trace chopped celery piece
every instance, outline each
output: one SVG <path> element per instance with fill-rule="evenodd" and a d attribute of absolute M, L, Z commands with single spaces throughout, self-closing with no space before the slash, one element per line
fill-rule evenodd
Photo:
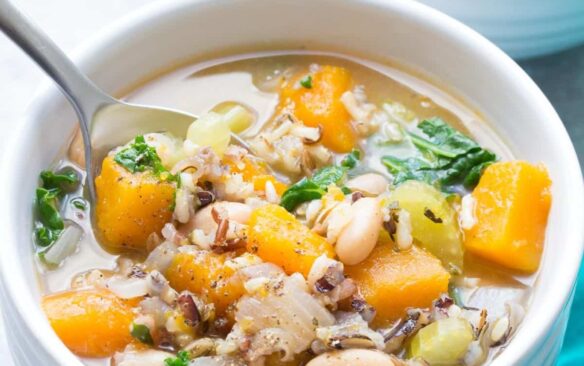
<path fill-rule="evenodd" d="M 463 262 L 463 245 L 456 212 L 449 203 L 445 195 L 433 187 L 425 183 L 417 181 L 407 181 L 394 190 L 391 195 L 391 201 L 399 201 L 399 207 L 408 211 L 411 217 L 412 235 L 419 243 L 423 247 L 437 257 L 450 269 L 462 270 Z"/>
<path fill-rule="evenodd" d="M 254 123 L 255 117 L 252 111 L 238 103 L 234 102 L 225 102 L 216 106 L 213 111 L 223 116 L 224 121 L 227 123 L 232 132 L 236 133 L 240 133 L 247 129 Z"/>
<path fill-rule="evenodd" d="M 208 112 L 192 123 L 187 132 L 187 139 L 196 145 L 204 147 L 209 146 L 214 152 L 221 157 L 229 144 L 231 137 L 231 132 L 229 126 L 224 119 L 222 115 L 214 112 Z"/>
<path fill-rule="evenodd" d="M 408 357 L 412 358 L 417 357 L 422 358 L 432 366 L 439 366 L 458 365 L 462 360 L 470 344 L 473 340 L 473 330 L 471 325 L 466 319 L 460 318 L 445 318 L 437 321 L 421 329 L 413 338 L 408 348 Z"/>

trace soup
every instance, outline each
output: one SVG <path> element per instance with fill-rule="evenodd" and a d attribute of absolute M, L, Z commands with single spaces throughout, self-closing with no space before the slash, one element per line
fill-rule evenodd
<path fill-rule="evenodd" d="M 68 348 L 88 364 L 111 365 L 477 365 L 488 363 L 510 341 L 529 304 L 530 292 L 540 260 L 550 202 L 550 181 L 544 166 L 514 159 L 507 148 L 478 115 L 455 98 L 434 85 L 394 67 L 342 56 L 306 53 L 273 53 L 248 55 L 185 67 L 148 83 L 126 97 L 133 102 L 177 108 L 198 115 L 185 136 L 173 136 L 161 131 L 138 137 L 112 150 L 103 162 L 96 184 L 95 220 L 90 220 L 88 200 L 83 196 L 83 163 L 78 140 L 52 169 L 42 172 L 36 199 L 37 216 L 35 238 L 41 282 L 46 294 L 41 303 L 52 327 Z"/>

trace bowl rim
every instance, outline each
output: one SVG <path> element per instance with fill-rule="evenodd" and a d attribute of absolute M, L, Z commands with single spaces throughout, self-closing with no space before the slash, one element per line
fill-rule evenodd
<path fill-rule="evenodd" d="M 454 19 L 426 5 L 414 1 L 386 0 L 336 0 L 340 3 L 359 2 L 364 6 L 377 7 L 380 11 L 397 12 L 418 22 L 423 22 L 461 43 L 473 44 L 480 49 L 489 63 L 496 65 L 505 78 L 520 86 L 523 93 L 545 110 L 549 123 L 544 128 L 549 132 L 550 140 L 562 148 L 565 160 L 563 171 L 569 170 L 576 190 L 570 193 L 575 206 L 569 212 L 575 216 L 577 222 L 584 222 L 584 186 L 582 182 L 582 174 L 576 153 L 566 130 L 554 108 L 534 82 L 510 57 L 481 35 Z M 15 282 L 14 275 L 23 273 L 15 258 L 16 254 L 14 248 L 18 240 L 15 230 L 11 230 L 9 205 L 0 205 L 0 231 L 7 235 L 0 245 L 4 255 L 0 256 L 0 288 L 3 292 L 3 301 L 8 301 L 16 313 L 9 316 L 18 316 L 27 328 L 31 337 L 53 358 L 49 361 L 64 365 L 81 365 L 81 361 L 69 351 L 53 333 L 49 338 L 44 333 L 51 330 L 38 305 L 30 292 L 25 291 L 26 296 L 22 296 L 22 287 L 27 286 L 19 276 Z M 84 70 L 97 68 L 103 61 L 94 56 L 129 33 L 147 28 L 158 19 L 165 19 L 180 9 L 200 6 L 213 2 L 216 6 L 219 0 L 179 0 L 171 3 L 161 0 L 140 8 L 103 29 L 73 52 L 73 60 Z M 516 364 L 544 338 L 568 302 L 574 287 L 584 246 L 584 226 L 575 227 L 568 239 L 575 252 L 565 256 L 566 280 L 557 285 L 557 296 L 553 302 L 553 307 L 541 312 L 538 327 L 522 333 L 522 339 L 515 338 L 492 363 L 499 365 Z M 27 131 L 38 123 L 33 116 L 42 105 L 60 96 L 51 80 L 45 80 L 26 111 L 22 121 L 17 126 L 2 158 L 2 166 L 5 171 L 16 171 L 23 159 L 18 155 L 20 142 L 27 140 Z M 7 180 L 0 192 L 0 202 L 10 201 L 11 193 L 18 189 L 13 180 Z M 228 5 L 230 1 L 222 1 L 221 5 Z"/>

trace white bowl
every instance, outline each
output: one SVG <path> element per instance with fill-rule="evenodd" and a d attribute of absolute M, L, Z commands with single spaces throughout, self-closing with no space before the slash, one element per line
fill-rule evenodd
<path fill-rule="evenodd" d="M 472 27 L 500 47 L 512 57 L 518 59 L 522 59 L 549 54 L 575 46 L 584 42 L 584 1 L 580 0 L 476 0 L 472 1 L 464 0 L 418 0 L 424 3 L 436 8 Z"/>
<path fill-rule="evenodd" d="M 196 55 L 211 55 L 226 49 L 235 52 L 243 46 L 261 49 L 308 47 L 323 50 L 343 51 L 377 59 L 391 58 L 423 72 L 463 96 L 470 105 L 482 112 L 519 158 L 547 164 L 553 181 L 553 203 L 549 220 L 545 252 L 531 308 L 513 340 L 495 361 L 494 365 L 547 365 L 553 363 L 560 349 L 584 242 L 584 196 L 581 172 L 574 149 L 556 112 L 532 80 L 507 56 L 487 40 L 460 23 L 430 8 L 414 2 L 394 1 L 285 0 L 271 1 L 254 0 L 216 1 L 195 1 L 161 2 L 116 25 L 94 40 L 75 58 L 79 66 L 106 91 L 117 93 L 161 69 Z M 18 365 L 81 365 L 80 361 L 68 351 L 52 331 L 39 306 L 40 293 L 33 260 L 31 237 L 32 221 L 32 204 L 38 173 L 57 157 L 76 125 L 73 111 L 53 85 L 46 85 L 32 103 L 28 114 L 14 124 L 18 130 L 3 159 L 0 198 L 0 255 L 2 302 L 11 348 Z"/>

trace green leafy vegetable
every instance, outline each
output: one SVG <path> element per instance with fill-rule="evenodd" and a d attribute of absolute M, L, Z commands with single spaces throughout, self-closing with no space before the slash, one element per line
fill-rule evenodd
<path fill-rule="evenodd" d="M 133 323 L 131 331 L 131 335 L 142 343 L 149 345 L 153 345 L 153 340 L 151 335 L 150 330 L 146 325 Z"/>
<path fill-rule="evenodd" d="M 347 169 L 345 167 L 335 166 L 328 166 L 317 171 L 310 179 L 305 177 L 286 190 L 282 196 L 281 202 L 280 204 L 289 211 L 295 210 L 293 209 L 301 203 L 320 198 L 326 193 L 329 185 L 333 184 L 337 184 L 344 178 Z"/>
<path fill-rule="evenodd" d="M 135 138 L 133 143 L 128 146 L 117 153 L 114 158 L 115 162 L 126 168 L 130 173 L 142 172 L 148 169 L 153 171 L 157 175 L 166 171 L 155 149 L 147 144 L 143 136 L 140 135 Z"/>
<path fill-rule="evenodd" d="M 74 197 L 70 202 L 74 207 L 81 210 L 85 210 L 87 207 L 87 203 L 83 198 L 79 197 Z"/>
<path fill-rule="evenodd" d="M 346 155 L 344 159 L 342 160 L 340 165 L 347 168 L 351 169 L 355 167 L 360 159 L 361 155 L 361 151 L 356 149 L 353 149 L 350 153 Z"/>
<path fill-rule="evenodd" d="M 74 207 L 81 210 L 85 210 L 87 207 L 86 201 L 84 199 L 77 197 L 72 200 L 71 203 Z"/>
<path fill-rule="evenodd" d="M 71 170 L 67 170 L 63 172 L 58 174 L 51 171 L 41 171 L 40 177 L 43 183 L 43 187 L 47 189 L 58 189 L 66 191 L 70 190 L 75 188 L 79 182 L 79 178 L 75 171 Z"/>
<path fill-rule="evenodd" d="M 40 222 L 36 230 L 37 243 L 41 246 L 48 246 L 57 239 L 64 228 L 64 223 L 57 208 L 57 203 L 56 199 L 61 191 L 57 188 L 49 189 L 41 188 L 37 188 L 36 193 L 36 206 Z"/>
<path fill-rule="evenodd" d="M 189 362 L 189 356 L 188 352 L 184 351 L 179 351 L 177 355 L 177 357 L 171 358 L 167 358 L 164 360 L 165 366 L 188 366 Z"/>
<path fill-rule="evenodd" d="M 36 192 L 37 206 L 39 214 L 40 220 L 48 227 L 52 229 L 58 229 L 60 230 L 64 228 L 64 224 L 56 207 L 56 199 L 59 193 L 59 189 L 52 189 L 48 190 L 44 188 L 37 188 Z"/>
<path fill-rule="evenodd" d="M 419 180 L 436 186 L 446 192 L 453 192 L 457 186 L 462 184 L 466 189 L 472 189 L 478 182 L 482 173 L 486 167 L 497 160 L 497 156 L 488 150 L 481 148 L 476 142 L 452 128 L 439 118 L 424 120 L 417 126 L 427 137 L 422 137 L 415 134 L 410 134 L 411 141 L 422 153 L 425 159 L 413 157 L 402 159 L 392 156 L 383 156 L 382 162 L 394 176 L 394 184 L 398 185 L 408 180 Z"/>
<path fill-rule="evenodd" d="M 312 88 L 312 77 L 311 75 L 307 75 L 307 76 L 300 80 L 300 85 L 305 88 L 310 89 Z"/>
<path fill-rule="evenodd" d="M 337 185 L 344 180 L 347 171 L 355 167 L 360 158 L 360 150 L 354 150 L 343 159 L 340 166 L 335 165 L 325 167 L 315 172 L 311 178 L 305 177 L 287 189 L 282 196 L 280 205 L 290 211 L 294 210 L 301 203 L 321 198 L 327 191 L 328 187 L 332 184 Z M 344 186 L 342 191 L 346 194 L 350 193 Z"/>
<path fill-rule="evenodd" d="M 72 168 L 67 168 L 58 173 L 50 171 L 41 171 L 40 178 L 42 182 L 42 187 L 37 188 L 35 201 L 38 218 L 35 231 L 36 241 L 39 246 L 48 247 L 58 239 L 64 228 L 64 222 L 59 212 L 58 205 L 58 200 L 63 192 L 74 190 L 80 182 L 78 174 Z M 81 202 L 85 203 L 84 199 L 78 198 Z M 75 199 L 71 202 L 75 205 Z"/>
<path fill-rule="evenodd" d="M 46 247 L 50 245 L 57 240 L 61 233 L 61 230 L 56 230 L 50 229 L 43 225 L 39 225 L 36 230 L 37 243 L 39 246 Z"/>
<path fill-rule="evenodd" d="M 448 158 L 452 158 L 465 153 L 474 148 L 479 148 L 479 145 L 474 141 L 456 130 L 447 124 L 441 118 L 435 118 L 428 120 L 424 120 L 417 126 L 428 137 L 428 141 L 421 139 L 423 138 L 412 139 L 416 146 L 428 149 L 437 155 Z"/>

